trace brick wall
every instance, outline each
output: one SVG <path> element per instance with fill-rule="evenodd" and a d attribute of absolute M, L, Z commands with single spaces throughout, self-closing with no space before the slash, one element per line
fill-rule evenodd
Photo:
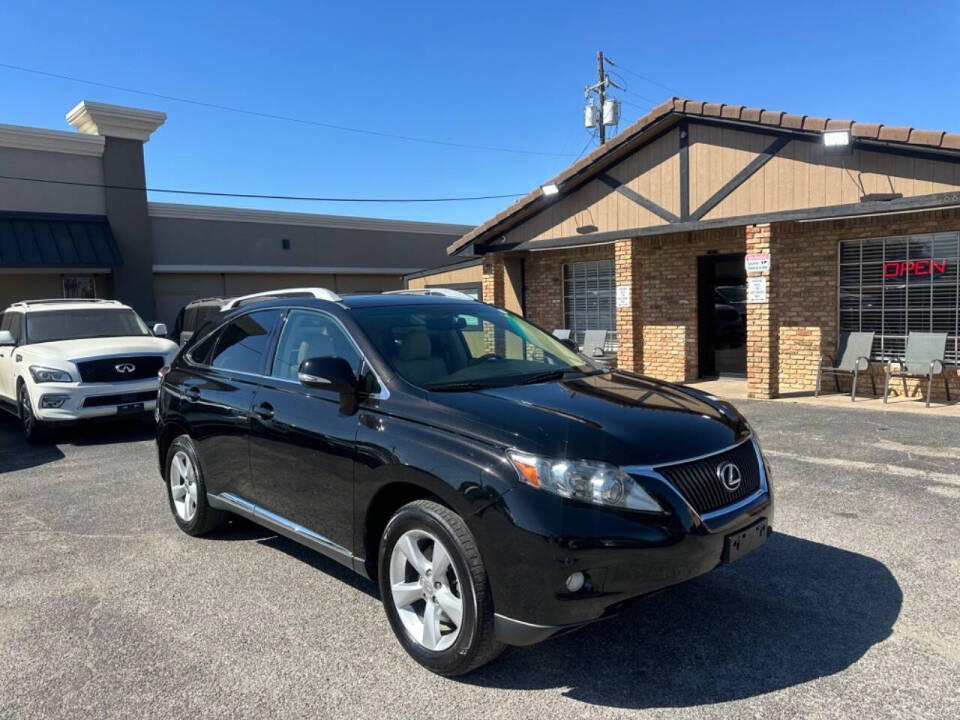
<path fill-rule="evenodd" d="M 838 337 L 837 316 L 837 265 L 840 240 L 955 230 L 960 230 L 960 210 L 946 210 L 924 213 L 872 217 L 863 219 L 807 223 L 782 223 L 773 227 L 773 256 L 776 311 L 777 315 L 776 332 L 779 360 L 778 375 L 779 393 L 808 392 L 815 389 L 818 362 L 821 353 L 835 354 Z M 926 382 L 908 381 L 908 396 L 925 397 Z M 872 389 L 869 377 L 861 377 L 857 392 L 870 397 Z M 934 380 L 933 401 L 945 400 L 942 379 Z M 960 400 L 960 379 L 951 371 L 950 383 L 951 393 Z M 878 392 L 882 393 L 884 369 L 878 365 L 873 369 Z M 895 381 L 891 383 L 891 398 L 904 394 L 902 383 Z M 833 380 L 829 377 L 822 388 L 828 392 L 835 392 Z M 847 393 L 850 388 L 850 381 L 841 377 L 841 389 Z"/>
<path fill-rule="evenodd" d="M 770 251 L 771 259 L 767 305 L 748 305 L 748 388 L 753 397 L 767 397 L 814 390 L 820 353 L 834 353 L 837 341 L 837 257 L 839 240 L 960 229 L 960 210 L 836 221 L 752 226 L 624 240 L 615 244 L 554 251 L 533 252 L 525 254 L 526 315 L 549 331 L 564 326 L 562 264 L 569 262 L 614 258 L 618 284 L 632 284 L 631 307 L 617 309 L 621 367 L 672 381 L 688 381 L 698 378 L 697 257 L 702 255 Z M 489 256 L 484 266 L 484 298 L 496 293 L 502 272 L 502 256 Z M 923 397 L 925 383 L 909 382 L 908 393 L 911 397 Z M 951 375 L 951 390 L 960 400 L 960 378 Z M 944 398 L 942 381 L 935 380 L 934 401 Z M 858 391 L 870 395 L 869 377 L 863 377 Z M 883 368 L 875 369 L 878 390 L 882 392 Z M 892 384 L 891 396 L 903 394 L 899 381 Z M 841 380 L 841 389 L 849 391 L 849 382 Z M 832 391 L 832 379 L 823 389 Z"/>
<path fill-rule="evenodd" d="M 644 374 L 676 382 L 696 379 L 698 375 L 697 257 L 711 253 L 723 254 L 744 252 L 745 242 L 742 228 L 734 228 L 638 239 L 644 276 L 641 281 L 643 326 L 642 358 Z"/>
<path fill-rule="evenodd" d="M 779 283 L 773 277 L 782 262 L 778 246 L 775 254 L 771 252 L 771 228 L 769 224 L 747 226 L 744 230 L 747 254 L 762 253 L 771 253 L 771 270 L 747 273 L 747 281 L 758 278 L 767 281 L 767 303 L 747 303 L 747 388 L 749 397 L 767 399 L 777 396 L 778 390 L 777 360 L 779 356 L 776 335 L 778 302 L 776 293 Z"/>
<path fill-rule="evenodd" d="M 641 373 L 643 358 L 642 293 L 642 248 L 639 240 L 627 239 L 615 242 L 615 287 L 624 286 L 630 288 L 630 302 L 628 307 L 616 307 L 617 338 L 618 342 L 617 364 L 618 368 Z"/>
<path fill-rule="evenodd" d="M 525 317 L 549 331 L 566 327 L 563 305 L 563 264 L 571 262 L 614 259 L 614 248 L 612 244 L 564 250 L 531 252 L 526 255 L 524 268 L 526 295 Z"/>

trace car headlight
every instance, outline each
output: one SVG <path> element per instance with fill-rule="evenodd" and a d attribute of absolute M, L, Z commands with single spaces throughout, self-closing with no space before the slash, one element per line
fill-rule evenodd
<path fill-rule="evenodd" d="M 39 366 L 30 366 L 29 369 L 35 383 L 56 382 L 72 382 L 73 378 L 69 372 L 58 369 Z"/>
<path fill-rule="evenodd" d="M 652 512 L 663 512 L 663 508 L 626 472 L 621 467 L 597 461 L 554 459 L 510 450 L 507 454 L 517 470 L 521 480 L 527 484 L 563 497 L 599 505 Z"/>

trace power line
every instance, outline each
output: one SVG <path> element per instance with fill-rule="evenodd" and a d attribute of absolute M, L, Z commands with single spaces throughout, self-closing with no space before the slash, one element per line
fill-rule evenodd
<path fill-rule="evenodd" d="M 200 196 L 259 199 L 326 202 L 361 203 L 426 203 L 474 201 L 522 197 L 525 193 L 454 197 L 416 198 L 379 198 L 331 197 L 281 195 L 225 192 L 162 188 L 155 188 L 104 184 L 2 175 L 0 175 L 0 180 L 10 180 L 96 188 Z"/>
<path fill-rule="evenodd" d="M 0 62 L 0 67 L 12 70 L 141 95 L 176 102 L 268 119 L 291 122 L 341 131 L 393 139 L 458 148 L 552 157 L 570 157 L 569 153 L 559 153 L 494 146 L 475 145 L 352 127 L 295 117 L 253 110 L 127 87 Z"/>
<path fill-rule="evenodd" d="M 676 95 L 680 95 L 679 91 L 658 81 L 618 64 L 608 57 L 604 61 L 618 68 L 622 71 L 635 76 L 642 80 L 662 88 Z"/>
<path fill-rule="evenodd" d="M 595 138 L 596 140 L 597 132 L 599 132 L 595 129 L 588 139 L 583 147 L 576 157 L 575 162 L 581 158 L 592 143 Z"/>

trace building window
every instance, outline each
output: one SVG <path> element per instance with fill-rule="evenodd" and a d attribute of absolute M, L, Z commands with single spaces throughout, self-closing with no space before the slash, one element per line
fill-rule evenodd
<path fill-rule="evenodd" d="M 610 352 L 616 352 L 615 275 L 614 260 L 604 260 L 569 263 L 563 265 L 563 290 L 565 326 L 571 330 L 571 336 L 579 345 L 583 342 L 585 330 L 607 330 L 605 349 Z"/>
<path fill-rule="evenodd" d="M 908 332 L 947 332 L 946 362 L 957 363 L 960 358 L 960 276 L 957 269 L 960 258 L 960 232 L 939 233 L 844 241 L 840 242 L 839 293 L 839 327 L 841 331 L 872 331 L 876 333 L 872 354 L 873 360 L 902 359 Z"/>
<path fill-rule="evenodd" d="M 96 297 L 95 278 L 91 275 L 76 276 L 64 275 L 62 279 L 63 298 L 72 298 L 91 299 Z"/>

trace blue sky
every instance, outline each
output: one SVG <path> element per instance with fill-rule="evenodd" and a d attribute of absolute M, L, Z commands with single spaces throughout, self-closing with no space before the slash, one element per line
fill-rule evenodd
<path fill-rule="evenodd" d="M 394 140 L 246 116 L 0 68 L 0 123 L 68 129 L 63 116 L 80 98 L 164 110 L 169 118 L 145 147 L 149 186 L 256 193 L 334 196 L 418 197 L 524 193 L 572 162 L 589 138 L 582 126 L 583 87 L 595 78 L 598 48 L 623 67 L 656 80 L 657 85 L 626 73 L 622 127 L 671 94 L 811 114 L 960 131 L 955 49 L 960 22 L 960 5 L 950 2 L 815 2 L 797 3 L 491 2 L 477 3 L 317 2 L 56 2 L 4 3 L 0 9 L 0 62 L 166 94 L 377 131 L 564 155 L 531 155 L 463 149 Z M 151 199 L 477 224 L 502 209 L 509 200 L 439 204 L 375 205 L 185 198 L 156 194 Z"/>

